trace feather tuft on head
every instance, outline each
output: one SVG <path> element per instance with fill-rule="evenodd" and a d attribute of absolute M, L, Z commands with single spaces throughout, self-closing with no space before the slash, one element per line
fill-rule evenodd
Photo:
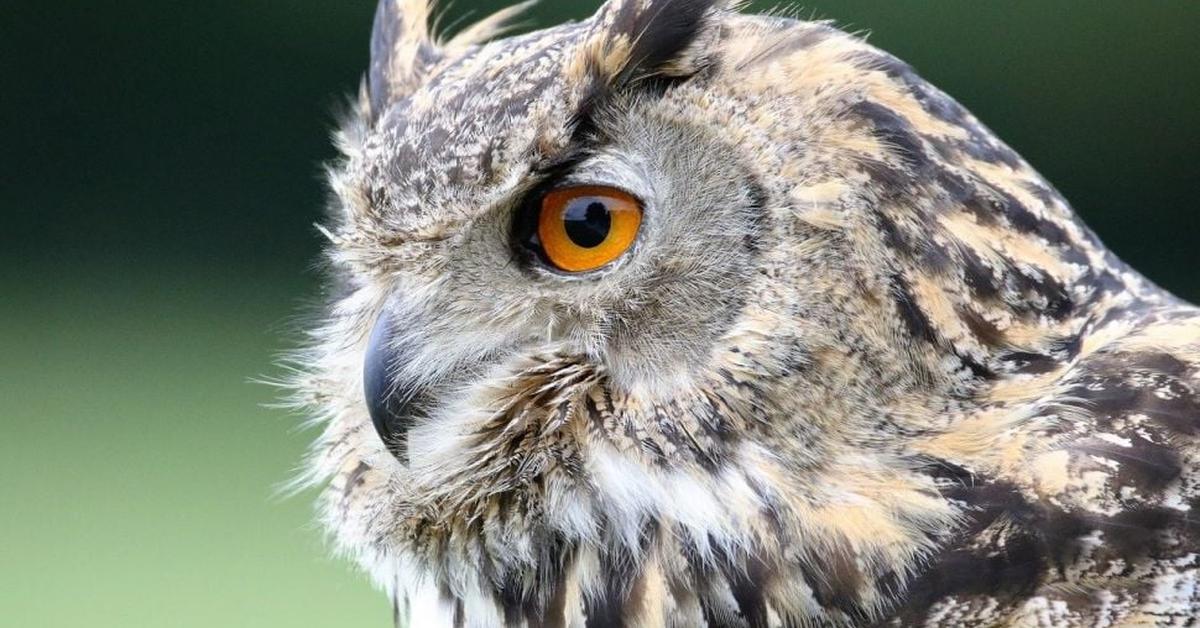
<path fill-rule="evenodd" d="M 414 91 L 433 66 L 448 56 L 507 33 L 511 28 L 514 20 L 535 4 L 538 0 L 527 0 L 503 9 L 469 26 L 453 37 L 443 41 L 434 33 L 431 26 L 432 0 L 380 0 L 376 10 L 370 45 L 370 62 L 367 80 L 367 93 L 372 119 L 377 119 L 390 104 Z"/>

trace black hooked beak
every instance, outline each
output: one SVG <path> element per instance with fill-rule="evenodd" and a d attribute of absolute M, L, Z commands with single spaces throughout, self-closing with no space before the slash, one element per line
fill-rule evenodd
<path fill-rule="evenodd" d="M 377 433 L 389 451 L 403 463 L 407 462 L 407 432 L 413 421 L 412 411 L 414 391 L 400 389 L 394 380 L 401 360 L 393 340 L 394 326 L 393 318 L 389 310 L 385 309 L 378 318 L 371 333 L 364 361 L 363 383 L 366 405 Z"/>

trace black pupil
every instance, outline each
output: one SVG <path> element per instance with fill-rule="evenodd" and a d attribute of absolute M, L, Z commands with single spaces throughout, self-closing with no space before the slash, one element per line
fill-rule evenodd
<path fill-rule="evenodd" d="M 592 248 L 601 244 L 608 236 L 611 226 L 611 216 L 608 208 L 603 200 L 592 197 L 584 197 L 573 200 L 569 203 L 563 215 L 565 230 L 569 238 L 577 245 L 584 248 Z"/>

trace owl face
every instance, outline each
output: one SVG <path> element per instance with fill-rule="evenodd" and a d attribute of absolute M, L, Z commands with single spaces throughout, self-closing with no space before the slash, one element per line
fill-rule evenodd
<path fill-rule="evenodd" d="M 725 3 L 675 0 L 612 0 L 588 21 L 486 43 L 513 11 L 485 21 L 451 41 L 437 42 L 426 31 L 428 6 L 417 0 L 383 0 L 376 17 L 370 71 L 356 111 L 337 136 L 345 158 L 330 171 L 336 200 L 329 255 L 345 287 L 308 353 L 297 389 L 327 423 L 311 464 L 313 481 L 329 481 L 323 512 L 336 540 L 400 600 L 436 599 L 442 610 L 482 625 L 513 624 L 516 617 L 660 618 L 685 626 L 728 612 L 750 626 L 759 611 L 799 621 L 861 622 L 882 616 L 941 542 L 975 511 L 968 498 L 943 496 L 944 485 L 978 473 L 1008 474 L 1013 485 L 1039 486 L 1038 466 L 1018 463 L 1039 435 L 1059 428 L 1026 404 L 1043 399 L 1103 312 L 1158 296 L 1103 249 L 1050 186 L 959 106 L 893 58 L 823 24 L 736 15 Z"/>
<path fill-rule="evenodd" d="M 516 356 L 570 354 L 607 373 L 625 389 L 649 397 L 669 395 L 704 368 L 721 334 L 730 329 L 746 296 L 747 284 L 762 237 L 762 193 L 723 140 L 703 123 L 693 123 L 636 94 L 604 105 L 615 111 L 594 112 L 587 130 L 570 135 L 560 126 L 551 127 L 564 143 L 542 156 L 532 129 L 568 123 L 577 112 L 558 109 L 570 97 L 555 87 L 539 97 L 550 103 L 545 119 L 529 115 L 524 102 L 518 116 L 501 115 L 482 150 L 500 172 L 478 170 L 479 183 L 460 187 L 456 178 L 429 193 L 393 189 L 397 180 L 412 185 L 394 166 L 381 168 L 379 198 L 410 196 L 419 203 L 405 209 L 430 222 L 417 229 L 436 230 L 436 234 L 400 234 L 394 248 L 410 258 L 397 262 L 368 358 L 402 391 L 442 386 L 459 387 Z M 442 161 L 438 153 L 418 156 L 423 167 Z M 457 144 L 447 147 L 446 158 L 459 160 Z M 409 119 L 423 135 L 431 126 Z M 467 109 L 460 114 L 468 119 L 482 114 Z"/>
<path fill-rule="evenodd" d="M 752 174 L 745 150 L 723 136 L 722 119 L 739 106 L 733 98 L 717 111 L 696 115 L 713 92 L 699 82 L 685 98 L 665 94 L 717 60 L 689 47 L 710 43 L 714 34 L 701 31 L 711 9 L 700 7 L 685 30 L 642 35 L 661 38 L 636 51 L 634 32 L 665 27 L 628 8 L 612 7 L 588 24 L 568 26 L 446 53 L 418 71 L 429 73 L 396 94 L 387 76 L 371 75 L 369 103 L 343 169 L 334 178 L 343 199 L 342 249 L 334 254 L 346 262 L 359 295 L 373 302 L 361 314 L 370 324 L 363 360 L 365 404 L 382 441 L 402 460 L 416 464 L 445 430 L 446 413 L 471 390 L 511 375 L 512 365 L 532 359 L 571 359 L 642 403 L 666 402 L 712 377 L 711 358 L 740 316 L 770 230 L 764 226 L 767 192 Z M 390 55 L 402 43 L 387 41 L 376 55 Z"/>

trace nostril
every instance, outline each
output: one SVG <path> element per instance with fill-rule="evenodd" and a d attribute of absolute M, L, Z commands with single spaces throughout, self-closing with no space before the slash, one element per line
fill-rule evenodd
<path fill-rule="evenodd" d="M 413 421 L 409 410 L 411 391 L 399 390 L 395 378 L 399 367 L 398 354 L 394 342 L 394 322 L 390 312 L 385 309 L 380 315 L 371 332 L 364 360 L 363 377 L 363 386 L 365 401 L 375 429 L 388 450 L 402 462 L 407 462 L 406 443 L 407 431 Z"/>

